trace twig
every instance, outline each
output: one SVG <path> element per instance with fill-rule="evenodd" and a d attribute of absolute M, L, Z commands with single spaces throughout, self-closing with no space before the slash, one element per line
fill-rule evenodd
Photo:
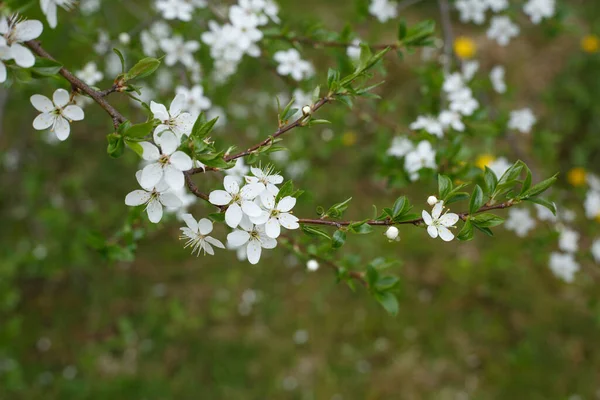
<path fill-rule="evenodd" d="M 99 92 L 93 89 L 66 69 L 67 68 L 62 67 L 59 72 L 65 79 L 71 83 L 72 87 L 76 88 L 87 94 L 111 116 L 115 129 L 121 124 L 126 121 L 126 118 L 121 114 L 102 97 L 104 97 L 103 92 Z M 47 51 L 42 48 L 41 44 L 37 41 L 29 41 L 24 43 L 38 55 L 41 57 L 56 61 Z"/>
<path fill-rule="evenodd" d="M 335 221 L 320 219 L 299 219 L 299 224 L 314 225 L 320 225 L 333 226 L 339 228 L 364 221 Z M 466 220 L 469 215 L 477 214 L 492 210 L 508 208 L 518 203 L 510 199 L 509 201 L 489 206 L 483 206 L 476 212 L 472 214 L 467 212 L 459 213 L 458 215 L 461 220 Z M 369 220 L 363 222 L 372 226 L 387 226 L 408 224 L 417 225 L 421 224 L 423 222 L 423 218 L 419 218 L 400 222 L 394 222 L 390 220 Z"/>

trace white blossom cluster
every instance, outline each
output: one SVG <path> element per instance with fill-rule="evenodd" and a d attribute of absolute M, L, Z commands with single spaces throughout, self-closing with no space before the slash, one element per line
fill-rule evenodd
<path fill-rule="evenodd" d="M 455 6 L 459 13 L 461 22 L 465 23 L 472 22 L 481 26 L 486 20 L 486 14 L 488 10 L 495 14 L 507 10 L 510 5 L 509 0 L 456 0 Z M 538 24 L 545 18 L 551 18 L 555 15 L 556 0 L 528 0 L 523 6 L 524 13 L 528 15 L 534 24 Z"/>
<path fill-rule="evenodd" d="M 21 19 L 18 15 L 14 15 L 9 18 L 4 16 L 0 18 L 0 83 L 5 82 L 7 78 L 7 70 L 4 61 L 13 60 L 17 66 L 24 68 L 29 68 L 34 66 L 35 62 L 35 57 L 31 51 L 22 43 L 38 38 L 41 34 L 43 30 L 43 26 L 41 22 L 36 20 L 27 20 Z"/>
<path fill-rule="evenodd" d="M 169 20 L 178 20 L 188 22 L 192 20 L 192 16 L 195 9 L 203 8 L 207 6 L 206 0 L 155 0 L 155 8 L 161 13 L 163 18 Z"/>
<path fill-rule="evenodd" d="M 387 151 L 388 155 L 399 158 L 404 158 L 404 168 L 412 182 L 418 180 L 420 170 L 426 168 L 437 170 L 436 157 L 436 153 L 432 145 L 429 141 L 424 140 L 420 142 L 415 146 L 407 137 L 398 136 L 393 138 L 391 146 Z"/>
<path fill-rule="evenodd" d="M 215 21 L 209 21 L 209 31 L 202 34 L 202 41 L 210 47 L 210 54 L 214 61 L 214 77 L 217 81 L 222 82 L 235 73 L 244 55 L 255 57 L 260 56 L 260 50 L 257 44 L 263 37 L 263 33 L 259 28 L 267 24 L 270 20 L 279 24 L 278 14 L 279 10 L 277 4 L 272 0 L 241 0 L 236 4 L 230 7 L 228 12 L 229 22 L 221 25 Z"/>
<path fill-rule="evenodd" d="M 370 14 L 376 17 L 379 21 L 383 23 L 398 17 L 398 2 L 391 0 L 371 0 L 368 10 Z"/>

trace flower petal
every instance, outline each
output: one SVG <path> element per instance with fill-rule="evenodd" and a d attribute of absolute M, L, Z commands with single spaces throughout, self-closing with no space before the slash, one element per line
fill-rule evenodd
<path fill-rule="evenodd" d="M 265 231 L 266 235 L 274 239 L 276 239 L 280 234 L 280 226 L 279 222 L 277 218 L 271 217 L 267 222 L 265 225 Z"/>
<path fill-rule="evenodd" d="M 282 212 L 288 212 L 295 206 L 296 202 L 296 198 L 295 198 L 291 196 L 287 196 L 280 200 L 280 201 L 277 206 L 277 210 L 281 211 Z"/>
<path fill-rule="evenodd" d="M 142 188 L 150 189 L 155 187 L 162 178 L 163 176 L 163 169 L 161 165 L 157 163 L 153 163 L 146 166 L 142 171 L 141 180 L 140 185 L 141 183 Z"/>
<path fill-rule="evenodd" d="M 164 167 L 164 178 L 166 183 L 173 189 L 182 189 L 185 183 L 185 180 L 183 172 L 179 170 L 172 165 L 169 164 Z"/>
<path fill-rule="evenodd" d="M 423 210 L 422 213 L 422 217 L 425 223 L 425 224 L 430 225 L 433 223 L 432 217 L 430 215 L 427 211 Z"/>
<path fill-rule="evenodd" d="M 247 248 L 247 257 L 249 262 L 254 265 L 258 263 L 259 262 L 262 250 L 261 242 L 255 239 L 249 241 Z"/>
<path fill-rule="evenodd" d="M 52 101 L 45 96 L 37 94 L 32 96 L 31 96 L 30 100 L 35 109 L 41 112 L 46 113 L 47 113 L 53 110 L 54 108 Z"/>
<path fill-rule="evenodd" d="M 150 222 L 155 223 L 159 223 L 162 218 L 163 212 L 163 208 L 161 203 L 157 200 L 152 200 L 148 205 L 146 211 Z"/>
<path fill-rule="evenodd" d="M 153 112 L 154 117 L 158 119 L 162 122 L 166 121 L 170 119 L 170 117 L 166 108 L 163 104 L 157 103 L 153 101 L 151 101 L 150 107 L 152 112 Z"/>
<path fill-rule="evenodd" d="M 175 135 L 175 134 L 170 131 L 165 131 L 159 136 L 155 138 L 156 143 L 160 146 L 163 154 L 170 155 L 174 153 L 180 145 L 180 141 Z"/>
<path fill-rule="evenodd" d="M 229 245 L 234 247 L 238 247 L 244 245 L 250 238 L 250 234 L 247 232 L 243 230 L 234 230 L 234 231 L 228 234 L 227 236 L 227 240 Z"/>
<path fill-rule="evenodd" d="M 281 225 L 287 229 L 291 229 L 291 230 L 300 228 L 299 227 L 298 218 L 295 216 L 291 214 L 287 213 L 281 213 L 279 216 L 279 221 Z"/>
<path fill-rule="evenodd" d="M 205 240 L 203 240 L 202 242 L 201 240 L 201 245 L 205 252 L 206 253 L 207 253 L 210 255 L 214 255 L 214 251 L 211 245 Z"/>
<path fill-rule="evenodd" d="M 236 203 L 232 203 L 228 208 L 225 213 L 225 220 L 226 224 L 232 228 L 236 228 L 239 224 L 243 216 L 242 208 Z"/>
<path fill-rule="evenodd" d="M 181 199 L 174 194 L 175 193 L 168 192 L 160 195 L 159 198 L 160 202 L 167 207 L 172 208 L 178 208 L 182 206 L 182 204 Z"/>
<path fill-rule="evenodd" d="M 446 227 L 454 226 L 458 221 L 459 220 L 459 216 L 457 214 L 453 213 L 447 213 L 440 217 L 439 222 L 442 225 Z"/>
<path fill-rule="evenodd" d="M 439 202 L 435 204 L 432 210 L 432 216 L 434 220 L 437 220 L 440 216 L 443 210 L 443 201 L 439 201 Z"/>
<path fill-rule="evenodd" d="M 35 57 L 31 51 L 28 48 L 16 43 L 11 46 L 10 52 L 14 60 L 17 65 L 23 68 L 28 68 L 32 67 L 35 63 Z"/>
<path fill-rule="evenodd" d="M 68 105 L 70 106 L 65 107 L 62 112 L 63 116 L 71 120 L 72 121 L 80 121 L 84 119 L 84 112 L 79 106 L 73 105 Z"/>
<path fill-rule="evenodd" d="M 214 238 L 210 236 L 208 236 L 205 238 L 206 242 L 207 242 L 214 246 L 218 248 L 224 249 L 225 247 L 223 243 L 217 239 Z"/>
<path fill-rule="evenodd" d="M 213 224 L 209 219 L 205 218 L 203 218 L 198 222 L 198 226 L 200 234 L 205 235 L 206 235 L 212 232 L 213 228 Z"/>
<path fill-rule="evenodd" d="M 243 201 L 241 207 L 243 212 L 250 217 L 259 217 L 262 213 L 262 211 L 259 206 L 255 203 L 251 201 Z"/>
<path fill-rule="evenodd" d="M 171 164 L 176 168 L 181 171 L 187 171 L 193 167 L 193 163 L 190 157 L 185 153 L 181 151 L 176 151 L 171 155 L 169 159 Z"/>
<path fill-rule="evenodd" d="M 48 113 L 44 113 L 40 114 L 34 119 L 33 124 L 34 129 L 39 130 L 43 130 L 47 129 L 53 125 L 55 120 L 55 115 Z"/>
<path fill-rule="evenodd" d="M 261 236 L 261 246 L 265 249 L 272 249 L 276 247 L 277 245 L 277 240 L 266 236 Z"/>
<path fill-rule="evenodd" d="M 223 183 L 225 190 L 229 193 L 233 195 L 237 194 L 239 191 L 239 185 L 235 177 L 229 175 L 224 177 L 224 183 Z"/>
<path fill-rule="evenodd" d="M 61 107 L 61 108 L 65 106 L 69 103 L 70 99 L 70 97 L 69 92 L 63 89 L 58 89 L 54 92 L 53 97 L 54 106 Z"/>
<path fill-rule="evenodd" d="M 70 132 L 70 126 L 67 120 L 62 117 L 58 116 L 59 117 L 56 117 L 54 125 L 52 129 L 55 133 L 58 139 L 62 141 L 66 140 L 69 136 Z"/>
<path fill-rule="evenodd" d="M 438 228 L 439 234 L 441 239 L 447 242 L 448 242 L 454 239 L 454 235 L 449 229 L 444 226 L 439 226 Z"/>
<path fill-rule="evenodd" d="M 160 157 L 160 153 L 158 148 L 153 144 L 149 142 L 138 142 L 138 143 L 142 148 L 142 157 L 144 160 L 151 161 L 157 161 Z"/>
<path fill-rule="evenodd" d="M 181 93 L 175 97 L 170 106 L 169 113 L 172 117 L 178 117 L 186 103 L 187 99 L 185 94 Z"/>
<path fill-rule="evenodd" d="M 126 196 L 125 200 L 125 204 L 129 206 L 138 206 L 144 204 L 149 201 L 149 200 L 151 196 L 149 192 L 142 190 L 136 190 L 131 192 Z"/>
<path fill-rule="evenodd" d="M 268 193 L 260 197 L 261 202 L 263 205 L 267 210 L 271 210 L 275 209 L 275 197 Z"/>
<path fill-rule="evenodd" d="M 431 225 L 427 227 L 427 230 L 428 234 L 433 238 L 437 238 L 438 234 L 438 230 L 435 226 Z"/>
<path fill-rule="evenodd" d="M 184 221 L 191 231 L 196 232 L 198 232 L 198 223 L 192 215 L 188 213 L 181 215 L 181 219 Z"/>
<path fill-rule="evenodd" d="M 27 20 L 21 22 L 16 25 L 15 30 L 15 37 L 17 41 L 22 42 L 29 41 L 38 38 L 42 34 L 43 30 L 43 25 L 40 21 L 36 20 Z"/>
<path fill-rule="evenodd" d="M 212 191 L 209 195 L 209 202 L 214 205 L 221 206 L 228 205 L 232 200 L 232 199 L 231 195 L 227 192 L 223 190 L 214 190 L 216 191 Z"/>

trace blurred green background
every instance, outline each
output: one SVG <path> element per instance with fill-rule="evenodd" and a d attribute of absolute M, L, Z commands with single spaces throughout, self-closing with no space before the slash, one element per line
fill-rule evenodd
<path fill-rule="evenodd" d="M 64 143 L 49 143 L 30 125 L 36 114 L 28 99 L 34 93 L 50 95 L 56 87 L 68 88 L 63 80 L 48 79 L 26 83 L 17 82 L 0 90 L 0 148 L 3 165 L 0 183 L 0 399 L 592 399 L 600 397 L 600 298 L 597 284 L 600 270 L 587 254 L 575 282 L 568 285 L 554 277 L 547 266 L 549 253 L 556 247 L 557 233 L 542 223 L 525 239 L 499 228 L 495 238 L 478 236 L 470 243 L 432 241 L 423 230 L 409 226 L 401 228 L 401 242 L 388 243 L 380 233 L 351 237 L 336 257 L 360 271 L 374 257 L 385 256 L 399 261 L 393 270 L 401 277 L 400 314 L 392 318 L 362 289 L 352 292 L 325 268 L 307 272 L 304 260 L 281 248 L 266 252 L 257 267 L 237 260 L 234 252 L 220 252 L 214 257 L 193 257 L 177 240 L 181 223 L 172 215 L 157 227 L 123 204 L 125 194 L 137 187 L 134 176 L 139 161 L 131 151 L 116 161 L 106 155 L 106 137 L 112 126 L 100 108 L 87 105 L 85 121 L 73 125 L 71 137 Z M 600 173 L 600 54 L 581 51 L 580 42 L 585 35 L 600 34 L 600 7 L 593 1 L 559 2 L 559 17 L 535 27 L 521 14 L 522 35 L 505 49 L 487 40 L 484 29 L 460 23 L 453 13 L 455 33 L 475 40 L 478 59 L 486 71 L 495 64 L 506 65 L 509 93 L 495 102 L 500 110 L 531 106 L 540 118 L 534 133 L 515 144 L 493 129 L 468 137 L 465 161 L 472 162 L 483 153 L 531 162 L 538 179 L 561 171 L 561 180 L 552 197 L 579 213 L 575 224 L 587 245 L 598 233 L 598 223 L 584 218 L 581 208 L 586 189 L 571 186 L 564 177 L 574 166 Z M 405 132 L 418 113 L 429 108 L 426 88 L 439 78 L 439 64 L 421 61 L 421 53 L 386 59 L 386 82 L 379 91 L 383 101 L 360 100 L 352 111 L 339 104 L 324 108 L 320 117 L 332 119 L 333 125 L 296 131 L 284 140 L 291 150 L 281 168 L 299 160 L 309 167 L 294 183 L 307 191 L 294 211 L 311 218 L 317 205 L 327 206 L 353 196 L 347 219 L 361 219 L 372 214 L 372 204 L 388 206 L 400 195 L 407 195 L 421 212 L 426 196 L 436 191 L 435 175 L 410 186 L 396 176 L 401 168 L 383 155 L 394 135 Z M 204 45 L 199 55 L 206 70 L 205 91 L 215 104 L 227 110 L 227 123 L 214 134 L 222 146 L 251 144 L 271 133 L 276 125 L 274 97 L 294 90 L 255 59 L 246 58 L 229 84 L 218 87 L 210 83 L 208 50 Z M 101 27 L 115 39 L 120 32 L 135 31 L 155 18 L 146 1 L 104 2 L 100 12 L 88 17 L 59 10 L 59 27 L 53 31 L 46 27 L 41 40 L 47 50 L 70 70 L 80 70 L 88 61 L 105 62 L 90 50 Z M 366 2 L 280 0 L 280 17 L 298 32 L 321 20 L 327 30 L 340 31 L 347 22 L 366 40 L 379 43 L 394 39 L 396 26 L 360 16 Z M 344 50 L 305 49 L 302 54 L 317 65 L 316 83 L 324 83 L 327 67 L 346 64 Z M 436 2 L 427 0 L 400 12 L 410 22 L 440 18 Z M 171 24 L 191 39 L 204 31 L 211 12 L 201 11 L 196 25 Z M 144 113 L 121 95 L 110 99 L 129 119 L 143 121 Z M 136 35 L 129 46 L 118 45 L 130 63 L 142 57 Z M 195 181 L 206 191 L 220 187 L 221 174 L 205 175 Z M 197 219 L 213 211 L 204 203 L 190 207 Z M 168 104 L 178 79 L 174 83 L 156 97 Z M 290 47 L 283 43 L 267 42 L 268 50 Z M 42 19 L 36 4 L 25 15 Z M 224 240 L 227 231 L 220 225 L 214 235 Z M 322 140 L 326 130 L 334 132 L 334 139 Z M 257 98 L 267 96 L 267 106 L 260 106 Z M 108 75 L 100 87 L 111 86 Z"/>

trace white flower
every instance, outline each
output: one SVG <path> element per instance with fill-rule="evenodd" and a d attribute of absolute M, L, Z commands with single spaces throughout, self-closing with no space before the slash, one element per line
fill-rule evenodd
<path fill-rule="evenodd" d="M 591 252 L 593 257 L 596 262 L 596 263 L 600 263 L 600 239 L 596 239 L 593 243 L 591 247 Z"/>
<path fill-rule="evenodd" d="M 433 238 L 437 238 L 438 234 L 442 240 L 447 241 L 454 239 L 454 234 L 448 229 L 453 227 L 459 219 L 458 214 L 446 212 L 442 216 L 443 206 L 443 201 L 440 201 L 433 207 L 431 215 L 423 209 L 422 214 L 423 221 L 428 225 L 427 230 L 428 234 Z"/>
<path fill-rule="evenodd" d="M 276 247 L 277 241 L 266 234 L 264 226 L 258 226 L 251 223 L 248 219 L 243 218 L 238 226 L 242 229 L 237 229 L 227 235 L 227 239 L 229 245 L 235 248 L 243 246 L 246 248 L 246 254 L 248 261 L 252 264 L 256 264 L 259 262 L 263 248 L 268 249 L 272 249 Z"/>
<path fill-rule="evenodd" d="M 3 61 L 6 60 L 10 60 L 12 57 L 11 50 L 7 45 L 4 37 L 0 36 L 0 83 L 6 82 L 7 76 L 7 71 L 6 66 Z"/>
<path fill-rule="evenodd" d="M 131 39 L 130 35 L 126 32 L 123 32 L 119 34 L 118 38 L 120 43 L 124 45 L 129 45 L 131 41 Z"/>
<path fill-rule="evenodd" d="M 282 176 L 274 172 L 273 168 L 268 167 L 263 170 L 256 167 L 251 167 L 250 170 L 254 176 L 246 176 L 245 179 L 250 186 L 253 186 L 255 191 L 262 197 L 270 194 L 274 196 L 278 194 L 279 190 L 276 185 L 280 184 L 284 181 Z"/>
<path fill-rule="evenodd" d="M 506 9 L 509 7 L 509 1 L 507 0 L 485 0 L 487 4 L 487 5 L 492 11 L 497 13 Z"/>
<path fill-rule="evenodd" d="M 467 87 L 463 87 L 465 88 L 449 93 L 448 96 L 448 100 L 451 102 L 449 107 L 451 111 L 454 111 L 466 116 L 472 115 L 479 107 L 479 102 L 473 97 L 472 90 Z"/>
<path fill-rule="evenodd" d="M 385 235 L 389 240 L 395 240 L 399 238 L 399 231 L 397 227 L 391 226 L 386 230 Z"/>
<path fill-rule="evenodd" d="M 80 11 L 81 11 L 83 15 L 90 15 L 98 11 L 101 5 L 99 0 L 80 0 Z"/>
<path fill-rule="evenodd" d="M 460 14 L 460 18 L 461 22 L 466 23 L 472 21 L 476 24 L 480 25 L 485 22 L 485 13 L 487 9 L 488 5 L 485 0 L 456 0 L 455 6 Z"/>
<path fill-rule="evenodd" d="M 165 59 L 164 61 L 167 66 L 172 66 L 179 62 L 188 68 L 192 66 L 195 61 L 193 55 L 200 47 L 200 43 L 196 41 L 190 41 L 184 42 L 184 39 L 180 36 L 173 36 L 175 37 L 161 39 L 160 44 L 161 49 L 166 53 Z"/>
<path fill-rule="evenodd" d="M 463 63 L 462 67 L 462 71 L 461 71 L 463 76 L 466 81 L 470 81 L 475 75 L 479 69 L 480 65 L 478 61 L 474 60 L 470 61 L 467 61 Z"/>
<path fill-rule="evenodd" d="M 62 141 L 66 140 L 70 133 L 70 122 L 75 121 L 80 121 L 84 119 L 84 112 L 79 106 L 73 105 L 68 105 L 70 102 L 70 95 L 65 89 L 57 89 L 53 95 L 53 101 L 42 95 L 33 95 L 30 100 L 33 106 L 42 113 L 35 118 L 33 122 L 34 129 L 39 130 L 44 130 L 50 128 L 50 131 L 56 134 L 57 138 Z"/>
<path fill-rule="evenodd" d="M 432 147 L 431 143 L 427 141 L 421 141 L 414 150 L 410 152 L 406 155 L 404 168 L 409 175 L 411 180 L 415 181 L 418 177 L 418 171 L 424 168 L 429 168 L 436 169 L 435 156 L 436 154 Z"/>
<path fill-rule="evenodd" d="M 495 175 L 499 178 L 509 169 L 512 164 L 510 164 L 506 158 L 502 157 L 496 159 L 488 165 L 488 168 L 493 171 Z"/>
<path fill-rule="evenodd" d="M 5 17 L 0 18 L 0 34 L 4 37 L 6 46 L 10 47 L 10 55 L 17 65 L 24 68 L 32 67 L 35 63 L 35 57 L 31 51 L 20 43 L 35 39 L 40 36 L 43 30 L 43 25 L 40 21 L 34 20 L 21 20 L 14 14 L 9 20 Z"/>
<path fill-rule="evenodd" d="M 198 256 L 202 250 L 206 254 L 214 255 L 214 251 L 212 247 L 213 246 L 224 249 L 225 247 L 222 242 L 208 235 L 213 229 L 213 223 L 208 219 L 204 218 L 198 221 L 190 214 L 184 214 L 182 217 L 187 226 L 180 228 L 183 234 L 180 238 L 187 240 L 187 241 L 184 247 L 192 246 L 192 254 L 197 253 Z"/>
<path fill-rule="evenodd" d="M 320 266 L 317 260 L 313 259 L 309 259 L 306 265 L 306 266 L 308 270 L 312 271 L 316 271 L 318 270 Z"/>
<path fill-rule="evenodd" d="M 253 186 L 244 186 L 241 190 L 237 181 L 232 176 L 224 176 L 224 186 L 225 190 L 218 190 L 212 191 L 209 195 L 209 202 L 218 206 L 228 206 L 225 215 L 225 221 L 227 225 L 233 228 L 237 227 L 245 214 L 251 217 L 259 217 L 262 213 L 260 207 L 253 201 L 258 195 Z"/>
<path fill-rule="evenodd" d="M 186 103 L 186 96 L 182 94 L 178 94 L 172 102 L 168 111 L 164 105 L 153 101 L 149 104 L 155 118 L 161 121 L 161 124 L 156 128 L 155 132 L 161 132 L 167 130 L 172 131 L 180 141 L 183 135 L 189 135 L 193 127 L 195 121 L 191 114 L 183 112 L 183 108 Z"/>
<path fill-rule="evenodd" d="M 414 149 L 412 142 L 408 138 L 397 136 L 392 139 L 391 147 L 387 151 L 388 155 L 396 157 L 403 157 Z"/>
<path fill-rule="evenodd" d="M 591 190 L 590 189 L 586 195 L 586 198 L 584 202 L 585 213 L 587 218 L 592 219 L 598 218 L 600 215 L 600 191 Z"/>
<path fill-rule="evenodd" d="M 532 217 L 530 211 L 526 209 L 511 208 L 508 213 L 508 217 L 504 225 L 507 230 L 514 231 L 516 235 L 520 237 L 524 237 L 535 227 L 536 223 Z"/>
<path fill-rule="evenodd" d="M 277 71 L 280 75 L 285 76 L 290 75 L 295 81 L 300 81 L 304 79 L 312 77 L 314 74 L 314 69 L 311 63 L 301 59 L 300 54 L 297 50 L 292 48 L 286 51 L 279 51 L 274 54 L 274 59 L 278 62 Z"/>
<path fill-rule="evenodd" d="M 522 133 L 529 133 L 534 124 L 538 121 L 530 108 L 524 108 L 524 109 L 512 111 L 510 114 L 510 119 L 508 123 L 508 128 L 511 129 L 520 131 Z"/>
<path fill-rule="evenodd" d="M 358 60 L 360 57 L 361 50 L 360 46 L 361 42 L 360 39 L 355 39 L 352 41 L 352 45 L 347 47 L 347 51 L 346 52 L 348 57 L 353 60 Z"/>
<path fill-rule="evenodd" d="M 206 0 L 156 0 L 156 9 L 162 13 L 163 18 L 170 20 L 177 19 L 183 21 L 191 21 L 193 12 L 195 8 L 201 8 L 206 6 Z"/>
<path fill-rule="evenodd" d="M 204 88 L 200 85 L 196 85 L 189 89 L 185 87 L 181 86 L 177 87 L 176 92 L 177 94 L 181 94 L 185 96 L 187 103 L 186 109 L 189 110 L 191 115 L 196 117 L 204 110 L 208 110 L 212 105 L 211 101 L 208 97 L 204 96 Z"/>
<path fill-rule="evenodd" d="M 495 66 L 490 73 L 490 80 L 494 89 L 498 93 L 505 93 L 507 89 L 505 82 L 505 70 L 503 66 Z"/>
<path fill-rule="evenodd" d="M 492 18 L 490 26 L 487 32 L 487 37 L 490 39 L 496 40 L 499 45 L 504 46 L 508 45 L 511 39 L 518 36 L 520 32 L 519 26 L 513 23 L 509 17 L 505 16 L 497 16 Z"/>
<path fill-rule="evenodd" d="M 48 21 L 49 26 L 54 29 L 57 25 L 57 5 L 68 11 L 72 10 L 75 5 L 76 0 L 40 0 L 40 4 L 42 11 L 45 15 Z"/>
<path fill-rule="evenodd" d="M 448 110 L 444 110 L 439 115 L 438 119 L 444 130 L 450 127 L 456 131 L 462 132 L 465 130 L 465 126 L 461 119 L 461 115 L 456 112 Z"/>
<path fill-rule="evenodd" d="M 577 263 L 572 254 L 565 254 L 554 252 L 550 254 L 549 266 L 553 273 L 558 277 L 570 283 L 574 280 L 574 274 L 580 269 L 580 265 Z"/>
<path fill-rule="evenodd" d="M 89 85 L 93 86 L 94 85 L 103 79 L 103 74 L 98 69 L 96 63 L 92 62 L 88 62 L 84 67 L 83 70 L 77 71 L 75 75 Z"/>
<path fill-rule="evenodd" d="M 368 9 L 370 14 L 376 17 L 379 21 L 383 23 L 398 16 L 398 4 L 396 1 L 384 0 L 371 0 L 371 2 Z"/>
<path fill-rule="evenodd" d="M 530 18 L 533 23 L 536 24 L 540 23 L 542 19 L 546 18 L 550 18 L 554 16 L 555 12 L 555 0 L 530 0 L 524 5 L 523 10 Z"/>
<path fill-rule="evenodd" d="M 142 186 L 141 179 L 141 171 L 136 172 L 136 173 L 136 178 L 143 190 L 135 190 L 129 193 L 125 199 L 125 204 L 129 206 L 137 206 L 145 204 L 146 206 L 146 211 L 150 222 L 157 223 L 162 219 L 163 211 L 163 206 L 172 208 L 181 207 L 181 200 L 174 194 L 170 192 L 167 184 L 163 181 L 159 182 L 155 187 L 150 188 Z"/>
<path fill-rule="evenodd" d="M 444 78 L 443 89 L 446 93 L 452 93 L 464 89 L 465 85 L 464 78 L 462 74 L 456 72 L 448 75 Z"/>
<path fill-rule="evenodd" d="M 265 224 L 265 231 L 268 236 L 274 239 L 279 237 L 282 226 L 287 229 L 293 230 L 299 228 L 298 218 L 292 214 L 290 212 L 296 203 L 296 198 L 289 196 L 284 197 L 277 203 L 274 195 L 268 194 L 261 197 L 261 201 L 265 209 L 265 211 L 258 217 L 250 217 L 250 221 L 258 225 Z"/>
<path fill-rule="evenodd" d="M 417 120 L 410 124 L 409 127 L 412 130 L 424 130 L 433 135 L 437 136 L 441 138 L 444 134 L 442 124 L 435 117 L 427 116 L 418 116 Z"/>
<path fill-rule="evenodd" d="M 141 142 L 139 143 L 143 150 L 142 159 L 152 162 L 142 169 L 141 184 L 145 187 L 150 187 L 154 186 L 163 178 L 169 187 L 173 189 L 178 189 L 184 186 L 184 176 L 183 172 L 192 168 L 193 164 L 191 158 L 185 153 L 177 150 L 180 144 L 179 140 L 171 131 L 165 131 L 159 135 L 155 133 L 154 138 L 155 143 L 160 147 L 160 151 L 157 146 L 149 142 Z"/>
<path fill-rule="evenodd" d="M 434 196 L 432 195 L 427 198 L 427 204 L 431 206 L 432 207 L 436 204 L 438 203 L 438 199 Z"/>
<path fill-rule="evenodd" d="M 560 230 L 559 243 L 559 248 L 563 251 L 569 253 L 575 253 L 578 249 L 578 243 L 580 235 L 578 232 L 568 228 L 564 228 Z"/>

